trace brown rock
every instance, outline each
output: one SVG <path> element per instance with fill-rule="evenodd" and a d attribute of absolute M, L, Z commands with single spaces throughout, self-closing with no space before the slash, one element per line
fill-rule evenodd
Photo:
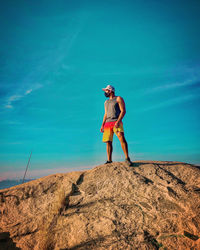
<path fill-rule="evenodd" d="M 0 249 L 22 249 L 33 249 L 37 250 L 48 249 L 130 249 L 200 249 L 200 167 L 190 164 L 168 161 L 136 161 L 133 166 L 128 167 L 122 162 L 116 162 L 106 165 L 100 165 L 86 171 L 75 171 L 70 173 L 50 175 L 39 179 L 0 191 Z"/>

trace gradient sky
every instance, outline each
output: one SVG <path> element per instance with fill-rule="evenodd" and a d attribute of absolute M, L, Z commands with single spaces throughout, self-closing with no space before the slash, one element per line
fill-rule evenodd
<path fill-rule="evenodd" d="M 129 1 L 106 0 L 96 1 L 24 0 L 12 1 L 1 1 L 0 18 L 0 126 L 0 173 L 1 179 L 10 178 L 22 178 L 27 162 L 32 151 L 32 156 L 26 178 L 34 178 L 55 173 L 86 169 L 103 163 L 107 160 L 106 149 L 106 144 L 101 141 L 103 135 L 100 131 L 104 113 L 104 105 L 105 97 L 102 88 L 110 84 L 116 88 L 116 95 L 123 97 L 126 105 L 126 114 L 123 120 L 125 135 L 128 145 L 130 158 L 134 161 L 141 160 L 157 160 L 178 161 L 196 164 L 200 164 L 200 118 L 199 114 L 200 100 L 200 0 L 160 1 L 145 0 Z M 118 139 L 114 134 L 113 149 L 113 161 L 123 161 L 125 157 Z"/>

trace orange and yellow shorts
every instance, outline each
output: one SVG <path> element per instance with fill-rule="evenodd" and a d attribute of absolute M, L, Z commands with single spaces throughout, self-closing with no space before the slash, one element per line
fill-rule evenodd
<path fill-rule="evenodd" d="M 114 126 L 116 122 L 117 121 L 112 121 L 114 122 L 107 122 L 104 124 L 104 128 L 103 137 L 102 141 L 105 142 L 109 141 L 113 141 L 113 134 L 115 133 L 117 136 L 117 132 L 124 132 L 123 126 L 123 122 L 122 121 L 119 123 L 119 127 L 118 128 L 114 127 Z"/>

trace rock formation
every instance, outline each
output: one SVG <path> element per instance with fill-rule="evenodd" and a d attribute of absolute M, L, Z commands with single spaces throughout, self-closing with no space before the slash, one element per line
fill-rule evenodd
<path fill-rule="evenodd" d="M 37 250 L 48 249 L 111 249 L 115 250 L 122 249 L 181 249 L 200 249 L 200 167 L 190 164 L 171 161 L 136 161 L 133 166 L 129 167 L 122 162 L 114 162 L 110 164 L 96 166 L 90 170 L 51 175 L 7 189 L 0 190 L 0 249 L 33 249 Z"/>

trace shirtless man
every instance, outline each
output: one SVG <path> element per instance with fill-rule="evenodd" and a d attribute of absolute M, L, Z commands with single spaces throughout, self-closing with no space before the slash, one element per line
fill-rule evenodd
<path fill-rule="evenodd" d="M 105 101 L 104 106 L 105 104 L 105 112 L 102 125 L 99 131 L 103 133 L 103 137 L 102 141 L 107 143 L 107 155 L 108 159 L 105 164 L 112 163 L 112 154 L 113 148 L 112 146 L 113 136 L 114 132 L 120 140 L 121 146 L 125 155 L 125 161 L 129 167 L 130 165 L 131 167 L 132 163 L 128 154 L 128 145 L 125 139 L 122 119 L 124 116 L 126 112 L 125 105 L 123 98 L 119 96 L 115 96 L 115 89 L 112 85 L 107 85 L 107 87 L 102 89 L 103 90 L 106 97 L 109 97 L 109 99 Z"/>

